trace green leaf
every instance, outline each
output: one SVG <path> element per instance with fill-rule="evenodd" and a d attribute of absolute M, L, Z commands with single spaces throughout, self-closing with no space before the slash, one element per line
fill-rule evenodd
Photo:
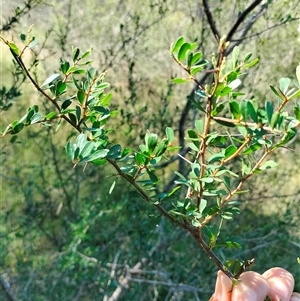
<path fill-rule="evenodd" d="M 103 150 L 99 150 L 87 157 L 80 161 L 85 162 L 93 162 L 98 160 L 101 159 L 105 158 L 108 152 L 108 149 L 101 149 Z"/>
<path fill-rule="evenodd" d="M 202 71 L 204 69 L 204 65 L 194 65 L 196 66 L 192 66 L 190 69 L 190 75 L 193 76 L 197 73 Z"/>
<path fill-rule="evenodd" d="M 196 52 L 193 56 L 191 64 L 194 65 L 198 63 L 202 58 L 202 53 L 200 52 Z"/>
<path fill-rule="evenodd" d="M 275 161 L 271 160 L 270 160 L 268 161 L 267 161 L 261 164 L 259 167 L 260 170 L 264 170 L 272 168 L 278 166 L 278 165 Z"/>
<path fill-rule="evenodd" d="M 226 106 L 222 103 L 221 103 L 217 104 L 217 105 L 214 110 L 213 110 L 211 115 L 213 116 L 217 116 L 218 114 L 222 112 L 225 107 Z"/>
<path fill-rule="evenodd" d="M 243 101 L 240 102 L 240 112 L 242 116 L 244 121 L 246 121 L 248 116 L 247 107 L 247 102 L 243 100 Z"/>
<path fill-rule="evenodd" d="M 86 142 L 84 146 L 81 150 L 79 155 L 83 158 L 87 157 L 87 156 L 91 155 L 92 152 L 94 148 L 94 143 L 90 141 L 86 141 Z"/>
<path fill-rule="evenodd" d="M 207 200 L 203 199 L 201 199 L 199 208 L 199 212 L 202 214 L 204 210 L 207 206 Z"/>
<path fill-rule="evenodd" d="M 154 155 L 157 157 L 158 157 L 164 154 L 167 149 L 168 141 L 165 137 L 161 142 L 158 143 L 154 151 Z"/>
<path fill-rule="evenodd" d="M 253 60 L 247 64 L 243 65 L 242 68 L 243 69 L 247 69 L 254 66 L 259 62 L 259 58 L 257 58 Z"/>
<path fill-rule="evenodd" d="M 51 87 L 54 83 L 56 81 L 61 78 L 60 74 L 54 74 L 52 75 L 45 80 L 41 86 L 41 89 L 45 90 L 50 88 L 50 85 Z"/>
<path fill-rule="evenodd" d="M 84 104 L 85 98 L 86 96 L 84 91 L 82 90 L 78 90 L 77 94 L 77 98 L 82 105 Z"/>
<path fill-rule="evenodd" d="M 63 74 L 66 74 L 70 66 L 69 62 L 65 61 L 66 62 L 62 62 L 60 66 L 60 68 Z"/>
<path fill-rule="evenodd" d="M 122 150 L 122 148 L 120 144 L 116 144 L 111 147 L 110 147 L 109 151 L 107 155 L 107 158 L 115 159 L 119 157 L 120 157 Z"/>
<path fill-rule="evenodd" d="M 200 146 L 199 138 L 197 134 L 194 130 L 190 129 L 187 132 L 190 139 L 197 148 L 201 147 Z"/>
<path fill-rule="evenodd" d="M 144 155 L 140 153 L 136 153 L 135 156 L 135 160 L 137 164 L 137 165 L 142 166 L 145 164 L 145 159 L 146 159 Z"/>
<path fill-rule="evenodd" d="M 296 68 L 296 77 L 299 84 L 300 84 L 300 63 Z"/>
<path fill-rule="evenodd" d="M 28 48 L 32 48 L 38 44 L 38 40 L 34 37 L 33 36 L 30 42 L 27 46 Z"/>
<path fill-rule="evenodd" d="M 196 120 L 195 122 L 195 126 L 198 133 L 201 134 L 202 134 L 204 128 L 204 124 L 203 120 Z"/>
<path fill-rule="evenodd" d="M 8 44 L 8 45 L 12 53 L 18 56 L 20 52 L 19 49 L 16 44 L 15 44 L 11 42 L 9 43 Z"/>
<path fill-rule="evenodd" d="M 116 184 L 116 180 L 114 180 L 109 190 L 109 194 L 111 194 L 112 193 L 114 189 Z"/>
<path fill-rule="evenodd" d="M 165 131 L 166 133 L 167 138 L 169 143 L 173 143 L 172 142 L 174 139 L 174 132 L 172 128 L 171 127 L 167 127 Z"/>
<path fill-rule="evenodd" d="M 66 152 L 68 156 L 71 160 L 74 160 L 74 153 L 75 151 L 74 144 L 68 141 L 66 147 Z"/>
<path fill-rule="evenodd" d="M 206 95 L 205 91 L 204 91 L 200 89 L 196 90 L 195 89 L 194 93 L 201 98 L 205 98 L 206 96 Z"/>
<path fill-rule="evenodd" d="M 158 138 L 157 134 L 151 133 L 147 133 L 145 137 L 145 142 L 147 147 L 150 154 L 152 154 L 152 153 L 154 150 L 158 142 Z"/>
<path fill-rule="evenodd" d="M 187 69 L 190 69 L 192 63 L 193 55 L 193 54 L 189 49 L 186 53 L 186 59 L 187 65 Z"/>
<path fill-rule="evenodd" d="M 186 83 L 187 82 L 191 81 L 191 79 L 189 78 L 175 78 L 171 80 L 173 81 L 171 82 L 178 84 Z"/>
<path fill-rule="evenodd" d="M 59 81 L 58 81 L 56 85 L 56 96 L 58 96 L 62 94 L 66 91 L 67 86 L 65 82 Z"/>
<path fill-rule="evenodd" d="M 77 136 L 76 141 L 76 145 L 79 149 L 81 151 L 87 142 L 87 136 L 83 133 L 81 133 Z"/>
<path fill-rule="evenodd" d="M 180 46 L 180 48 L 178 52 L 178 61 L 181 62 L 185 57 L 188 50 L 190 50 L 191 46 L 191 44 L 186 42 L 184 43 Z"/>
<path fill-rule="evenodd" d="M 277 110 L 272 116 L 270 123 L 270 127 L 273 129 L 275 128 L 278 122 L 280 115 L 280 114 Z"/>
<path fill-rule="evenodd" d="M 257 143 L 254 143 L 247 148 L 241 153 L 244 155 L 248 155 L 259 150 L 262 146 L 260 143 L 256 142 Z"/>
<path fill-rule="evenodd" d="M 175 43 L 174 44 L 171 50 L 172 53 L 177 52 L 184 42 L 184 38 L 183 37 L 179 37 Z"/>
<path fill-rule="evenodd" d="M 300 108 L 297 106 L 296 105 L 293 109 L 295 116 L 298 121 L 300 121 Z"/>
<path fill-rule="evenodd" d="M 200 181 L 206 183 L 213 183 L 214 181 L 215 180 L 211 177 L 203 177 L 205 178 L 201 178 Z"/>
<path fill-rule="evenodd" d="M 241 82 L 241 81 L 240 79 L 236 79 L 231 82 L 230 83 L 228 86 L 231 90 L 231 91 L 236 89 L 236 88 L 240 86 Z"/>
<path fill-rule="evenodd" d="M 279 84 L 280 90 L 284 93 L 282 94 L 286 94 L 291 81 L 290 78 L 282 78 L 279 80 Z"/>
<path fill-rule="evenodd" d="M 49 120 L 53 118 L 55 115 L 56 117 L 56 112 L 53 111 L 53 112 L 48 113 L 45 117 L 45 119 Z"/>
<path fill-rule="evenodd" d="M 42 120 L 43 118 L 42 114 L 40 112 L 36 112 L 31 119 L 30 123 L 33 124 L 38 122 Z"/>
<path fill-rule="evenodd" d="M 269 85 L 274 94 L 278 97 L 281 98 L 283 97 L 277 90 L 274 86 L 270 85 Z"/>
<path fill-rule="evenodd" d="M 233 155 L 234 154 L 235 154 L 238 148 L 236 146 L 232 145 L 228 146 L 225 150 L 225 155 L 224 159 L 226 159 Z"/>

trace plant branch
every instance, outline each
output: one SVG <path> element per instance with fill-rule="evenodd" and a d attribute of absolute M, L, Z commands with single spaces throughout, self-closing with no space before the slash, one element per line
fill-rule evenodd
<path fill-rule="evenodd" d="M 249 7 L 245 9 L 241 15 L 239 17 L 228 33 L 226 37 L 226 41 L 231 41 L 232 37 L 240 25 L 245 19 L 249 13 L 259 5 L 263 0 L 255 0 Z"/>
<path fill-rule="evenodd" d="M 220 39 L 220 35 L 219 32 L 216 27 L 214 20 L 209 7 L 207 0 L 203 0 L 202 2 L 204 7 L 204 11 L 206 15 L 207 20 L 210 26 L 211 30 L 214 35 L 215 38 L 218 43 Z"/>

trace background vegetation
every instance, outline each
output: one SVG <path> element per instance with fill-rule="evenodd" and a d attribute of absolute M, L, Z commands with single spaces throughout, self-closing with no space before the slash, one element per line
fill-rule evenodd
<path fill-rule="evenodd" d="M 216 268 L 190 236 L 166 220 L 158 218 L 155 209 L 140 201 L 123 182 L 117 185 L 111 196 L 108 193 L 112 180 L 106 177 L 108 171 L 89 166 L 85 171 L 79 168 L 73 168 L 65 153 L 63 131 L 56 132 L 55 127 L 46 129 L 30 127 L 19 135 L 1 140 L 1 172 L 0 269 L 2 289 L 0 297 L 9 300 L 112 300 L 118 289 L 122 291 L 117 300 L 207 300 L 213 291 Z M 169 45 L 181 35 L 198 43 L 201 51 L 208 57 L 218 50 L 201 1 L 153 0 L 142 1 L 134 0 L 113 0 L 98 2 L 93 0 L 83 1 L 16 1 L 2 4 L 1 25 L 4 37 L 16 40 L 21 32 L 25 32 L 34 23 L 34 33 L 40 42 L 28 60 L 40 83 L 59 68 L 58 60 L 68 58 L 73 45 L 85 50 L 93 46 L 92 58 L 97 68 L 107 71 L 107 80 L 112 83 L 113 103 L 118 114 L 114 119 L 117 140 L 130 145 L 138 145 L 147 129 L 161 134 L 167 125 L 176 129 L 178 144 L 186 145 L 180 133 L 191 126 L 196 116 L 186 99 L 194 87 L 173 85 L 171 78 L 181 75 L 181 71 L 168 54 Z M 234 255 L 242 259 L 256 258 L 255 270 L 261 272 L 272 266 L 283 266 L 294 274 L 298 292 L 300 276 L 296 260 L 299 255 L 299 203 L 300 183 L 298 167 L 300 163 L 299 138 L 287 149 L 283 149 L 277 154 L 278 168 L 252 179 L 248 184 L 249 193 L 241 196 L 243 203 L 242 214 L 234 223 L 227 222 L 223 236 L 239 236 L 244 250 L 235 251 Z M 300 61 L 299 6 L 298 1 L 263 1 L 249 16 L 232 38 L 232 43 L 240 43 L 240 51 L 245 54 L 250 51 L 260 58 L 260 64 L 245 77 L 242 85 L 247 88 L 247 98 L 256 97 L 258 101 L 273 100 L 272 92 L 266 93 L 265 84 L 275 84 L 281 76 L 294 77 L 296 67 Z M 24 113 L 25 108 L 39 100 L 41 108 L 49 106 L 35 91 L 12 61 L 5 45 L 1 45 L 1 80 L 0 85 L 1 129 Z M 241 0 L 231 1 L 208 1 L 211 12 L 221 35 L 228 33 L 233 23 L 250 3 Z M 169 177 L 171 170 L 183 171 L 185 166 L 177 160 L 162 173 L 162 190 L 175 180 Z M 69 131 L 69 137 L 75 134 Z"/>

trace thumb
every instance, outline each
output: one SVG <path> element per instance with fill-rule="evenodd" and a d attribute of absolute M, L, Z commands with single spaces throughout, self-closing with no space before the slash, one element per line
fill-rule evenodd
<path fill-rule="evenodd" d="M 211 297 L 210 301 L 230 301 L 231 299 L 232 282 L 231 282 L 230 278 L 221 271 L 218 271 L 217 276 L 216 284 L 215 287 L 215 291 L 212 297 Z"/>

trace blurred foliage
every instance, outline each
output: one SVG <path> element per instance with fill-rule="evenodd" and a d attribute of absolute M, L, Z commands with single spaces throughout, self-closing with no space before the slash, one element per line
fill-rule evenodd
<path fill-rule="evenodd" d="M 1 189 L 0 253 L 1 299 L 14 300 L 108 300 L 124 277 L 130 273 L 131 278 L 120 300 L 207 300 L 212 293 L 217 269 L 191 237 L 166 220 L 160 218 L 155 209 L 137 199 L 128 185 L 120 180 L 111 195 L 107 194 L 114 179 L 105 177 L 113 171 L 107 167 L 100 171 L 94 166 L 73 169 L 63 149 L 63 141 L 72 139 L 75 133 L 36 127 L 28 128 L 17 136 L 12 136 L 10 144 L 1 140 L 1 155 L 0 183 Z M 77 44 L 82 50 L 93 46 L 92 59 L 99 69 L 107 72 L 106 79 L 113 84 L 113 108 L 120 112 L 113 120 L 116 131 L 116 141 L 136 146 L 140 144 L 147 129 L 161 134 L 167 126 L 174 127 L 178 143 L 180 128 L 189 129 L 198 115 L 194 109 L 186 107 L 186 95 L 190 94 L 193 87 L 188 85 L 174 85 L 172 78 L 185 76 L 168 55 L 169 44 L 181 35 L 198 44 L 204 57 L 216 52 L 214 38 L 201 1 L 147 0 L 143 5 L 137 0 L 94 1 L 60 1 L 15 1 L 6 3 L 1 20 L 2 34 L 8 38 L 18 39 L 18 35 L 34 23 L 38 47 L 31 50 L 28 66 L 40 84 L 50 75 L 58 71 L 58 59 L 68 60 L 71 47 Z M 256 257 L 254 270 L 261 272 L 273 266 L 282 266 L 295 274 L 296 290 L 300 291 L 300 275 L 297 260 L 299 256 L 299 186 L 299 138 L 291 145 L 276 154 L 277 163 L 285 168 L 271 170 L 248 182 L 249 193 L 238 198 L 242 202 L 241 215 L 233 221 L 223 224 L 223 237 L 239 236 L 243 249 L 231 254 L 243 260 Z M 267 1 L 249 16 L 233 37 L 233 43 L 241 39 L 240 52 L 245 55 L 249 52 L 260 58 L 260 63 L 242 79 L 242 87 L 247 89 L 246 98 L 250 99 L 255 95 L 260 103 L 268 100 L 277 105 L 271 89 L 266 94 L 265 83 L 274 85 L 281 76 L 294 77 L 294 71 L 299 62 L 299 1 Z M 0 120 L 1 128 L 22 114 L 24 107 L 35 104 L 38 97 L 16 65 L 7 60 L 7 50 L 1 43 Z M 224 35 L 247 6 L 246 2 L 210 1 L 209 5 L 218 29 Z M 162 173 L 162 185 L 168 186 L 171 170 L 178 170 L 176 161 Z M 51 105 L 39 96 L 40 107 L 47 110 Z M 257 16 L 256 22 L 247 31 L 247 25 Z M 5 290 L 5 282 L 10 283 L 11 289 Z M 9 108 L 9 118 L 4 114 Z"/>

